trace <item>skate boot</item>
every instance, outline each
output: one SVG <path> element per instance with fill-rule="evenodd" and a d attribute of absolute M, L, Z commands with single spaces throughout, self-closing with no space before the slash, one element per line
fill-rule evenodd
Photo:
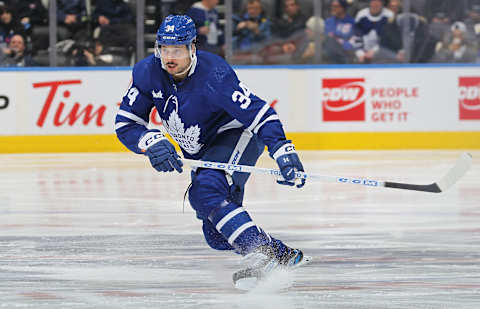
<path fill-rule="evenodd" d="M 311 259 L 310 257 L 304 256 L 302 251 L 298 249 L 294 249 L 287 247 L 285 252 L 279 257 L 276 248 L 266 245 L 258 248 L 253 252 L 244 257 L 246 264 L 250 265 L 246 268 L 238 271 L 233 274 L 233 281 L 236 288 L 243 290 L 250 290 L 257 286 L 259 282 L 265 279 L 275 270 L 281 269 L 288 270 L 292 270 L 301 265 L 308 263 Z"/>

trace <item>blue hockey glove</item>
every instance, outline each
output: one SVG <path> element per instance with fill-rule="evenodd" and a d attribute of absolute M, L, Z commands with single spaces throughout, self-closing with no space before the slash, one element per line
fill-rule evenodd
<path fill-rule="evenodd" d="M 284 180 L 276 180 L 279 184 L 292 186 L 295 185 L 296 175 L 295 176 L 296 171 L 304 172 L 304 169 L 293 144 L 292 144 L 290 140 L 279 141 L 270 151 L 270 154 L 273 159 L 276 160 Z M 301 178 L 297 186 L 299 188 L 303 187 L 305 183 L 305 178 Z"/>
<path fill-rule="evenodd" d="M 174 147 L 162 133 L 158 130 L 149 130 L 144 133 L 140 139 L 138 146 L 149 158 L 151 164 L 157 171 L 162 172 L 172 172 L 175 168 L 180 174 L 183 170 L 182 169 L 183 163 L 181 160 Z"/>

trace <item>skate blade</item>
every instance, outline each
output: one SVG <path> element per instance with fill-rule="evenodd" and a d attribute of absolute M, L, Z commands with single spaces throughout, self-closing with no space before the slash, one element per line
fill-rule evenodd
<path fill-rule="evenodd" d="M 301 261 L 297 264 L 289 268 L 294 269 L 295 269 L 299 267 L 307 264 L 311 262 L 313 258 L 310 256 L 306 256 L 304 255 L 302 259 L 302 261 Z"/>
<path fill-rule="evenodd" d="M 256 277 L 252 277 L 244 278 L 237 280 L 234 285 L 236 289 L 246 291 L 251 291 L 260 286 L 265 285 L 265 282 L 272 280 L 272 274 L 271 274 L 265 278 L 260 279 Z M 298 267 L 309 263 L 313 260 L 311 256 L 304 256 L 301 262 L 291 267 L 278 269 L 273 271 L 274 274 L 280 272 L 289 272 L 294 270 Z M 274 287 L 279 290 L 288 288 L 292 286 L 292 282 L 289 280 L 282 282 L 282 280 L 278 280 L 280 281 L 275 283 L 279 285 Z M 275 281 L 275 275 L 273 275 L 274 279 Z M 277 277 L 277 279 L 283 279 L 278 277 Z"/>
<path fill-rule="evenodd" d="M 237 280 L 235 283 L 235 288 L 241 290 L 245 291 L 249 291 L 253 289 L 258 285 L 258 281 L 260 281 L 255 277 L 248 277 L 250 278 L 245 278 Z"/>

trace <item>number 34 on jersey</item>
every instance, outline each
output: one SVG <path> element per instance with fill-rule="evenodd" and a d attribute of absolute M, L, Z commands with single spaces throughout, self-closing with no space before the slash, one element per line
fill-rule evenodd
<path fill-rule="evenodd" d="M 241 92 L 237 90 L 233 92 L 232 97 L 232 101 L 241 103 L 239 107 L 246 110 L 251 103 L 250 95 L 253 93 L 241 82 L 240 81 L 239 86 L 241 88 L 242 92 Z"/>

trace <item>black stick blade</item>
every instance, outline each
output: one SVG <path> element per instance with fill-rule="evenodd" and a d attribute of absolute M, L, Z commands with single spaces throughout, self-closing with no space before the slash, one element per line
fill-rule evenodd
<path fill-rule="evenodd" d="M 427 185 L 420 185 L 403 183 L 389 182 L 385 182 L 384 185 L 386 187 L 400 189 L 410 190 L 427 192 L 438 193 L 442 192 L 442 191 L 436 183 L 434 183 Z"/>
<path fill-rule="evenodd" d="M 417 191 L 437 193 L 444 192 L 456 183 L 469 169 L 472 163 L 472 158 L 471 154 L 467 153 L 463 153 L 452 168 L 438 181 L 434 183 L 426 185 L 409 184 L 405 183 L 388 182 L 384 182 L 384 187 Z"/>

